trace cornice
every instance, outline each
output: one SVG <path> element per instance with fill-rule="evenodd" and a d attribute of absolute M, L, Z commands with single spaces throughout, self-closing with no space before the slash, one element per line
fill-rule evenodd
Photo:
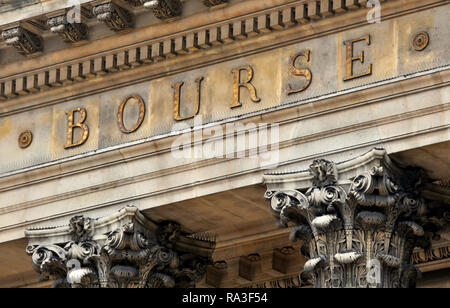
<path fill-rule="evenodd" d="M 151 65 L 208 49 L 238 41 L 244 41 L 256 36 L 263 36 L 273 32 L 307 24 L 325 18 L 329 18 L 338 14 L 347 14 L 356 9 L 363 9 L 363 5 L 352 7 L 351 11 L 341 0 L 332 7 L 319 6 L 320 0 L 310 1 L 301 0 L 286 4 L 280 5 L 254 13 L 240 16 L 187 30 L 179 33 L 165 35 L 165 36 L 124 47 L 117 48 L 82 58 L 32 70 L 26 73 L 16 74 L 0 79 L 0 100 L 7 100 L 73 84 L 99 78 L 106 75 L 115 74 L 121 71 L 132 70 L 142 65 Z M 432 6 L 445 4 L 450 1 L 435 1 L 427 4 Z"/>
<path fill-rule="evenodd" d="M 352 10 L 353 14 L 349 25 L 343 24 L 338 30 L 333 23 L 325 22 L 312 28 L 305 28 L 304 37 L 298 35 L 298 29 L 294 26 L 302 26 L 295 14 L 285 15 L 294 18 L 292 23 L 283 22 L 283 12 L 293 12 L 299 7 L 304 7 L 304 0 L 270 8 L 269 9 L 234 19 L 228 19 L 226 23 L 220 22 L 202 27 L 194 28 L 174 35 L 169 35 L 153 40 L 147 40 L 140 43 L 131 45 L 127 48 L 122 47 L 71 61 L 65 61 L 54 65 L 32 70 L 26 73 L 10 75 L 0 79 L 0 100 L 5 100 L 7 104 L 2 104 L 7 110 L 11 107 L 18 110 L 28 104 L 43 105 L 39 101 L 45 100 L 48 104 L 48 91 L 52 90 L 53 98 L 63 95 L 63 100 L 67 100 L 67 93 L 77 93 L 77 94 L 102 92 L 115 87 L 132 84 L 136 82 L 130 79 L 138 76 L 140 82 L 198 67 L 228 60 L 250 54 L 260 52 L 316 37 L 318 33 L 311 35 L 311 31 L 326 35 L 365 24 L 365 10 Z M 421 10 L 448 3 L 449 1 L 431 1 L 418 9 L 415 3 L 404 7 L 399 5 L 401 1 L 392 1 L 395 5 L 382 11 L 387 13 L 386 19 L 411 13 L 417 9 Z M 260 29 L 258 33 L 251 33 L 246 25 L 253 21 L 257 21 L 260 16 L 265 16 L 266 28 Z M 278 35 L 262 40 L 250 39 L 255 35 L 262 36 L 285 30 L 288 37 L 282 38 Z M 269 16 L 276 16 L 284 27 L 274 27 Z M 224 38 L 223 27 L 234 30 L 228 33 L 228 39 Z M 238 41 L 241 47 L 237 53 L 233 44 L 227 44 Z M 211 29 L 220 33 L 220 37 L 216 37 L 214 41 Z M 24 98 L 11 105 L 7 103 L 14 98 Z M 35 99 L 31 102 L 28 98 L 29 94 L 34 94 Z M 237 30 L 233 25 L 237 23 L 244 26 Z M 212 50 L 206 53 L 196 53 L 201 50 Z M 224 46 L 216 53 L 214 47 Z M 308 23 L 316 19 L 304 19 Z M 152 67 L 151 71 L 147 69 L 148 64 Z M 66 87 L 70 87 L 71 91 L 66 91 Z M 264 46 L 271 42 L 269 48 Z M 195 44 L 188 49 L 190 43 Z M 341 15 L 351 11 L 344 11 Z M 258 27 L 258 23 L 252 25 Z"/>

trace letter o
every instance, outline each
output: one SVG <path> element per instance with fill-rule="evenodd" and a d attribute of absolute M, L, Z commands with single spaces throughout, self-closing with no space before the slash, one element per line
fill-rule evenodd
<path fill-rule="evenodd" d="M 129 134 L 134 132 L 140 127 L 143 122 L 145 115 L 145 105 L 143 100 L 140 96 L 136 95 L 132 95 L 127 97 L 121 102 L 117 114 L 117 123 L 121 132 L 127 134 Z M 125 128 L 123 121 L 123 112 L 126 105 L 129 101 L 131 99 L 135 99 L 138 103 L 139 113 L 139 117 L 137 122 L 135 126 L 129 130 Z"/>

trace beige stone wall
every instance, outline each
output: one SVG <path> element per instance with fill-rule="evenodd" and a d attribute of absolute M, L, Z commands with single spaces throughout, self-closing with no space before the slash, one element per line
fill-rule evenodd
<path fill-rule="evenodd" d="M 181 17 L 162 22 L 142 8 L 135 9 L 136 27 L 116 34 L 93 17 L 87 21 L 91 31 L 88 41 L 72 45 L 62 42 L 59 36 L 42 29 L 45 46 L 42 53 L 25 57 L 0 40 L 0 158 L 0 212 L 0 256 L 6 250 L 17 253 L 25 248 L 24 229 L 28 227 L 64 224 L 73 216 L 81 213 L 100 218 L 131 203 L 156 219 L 178 219 L 190 232 L 217 231 L 222 235 L 216 259 L 229 259 L 235 280 L 227 282 L 229 286 L 251 285 L 284 276 L 270 268 L 272 251 L 287 245 L 287 233 L 276 228 L 264 199 L 263 174 L 267 171 L 262 158 L 208 159 L 202 158 L 175 160 L 171 153 L 171 146 L 177 136 L 169 136 L 174 125 L 172 85 L 184 81 L 181 114 L 191 114 L 196 100 L 195 78 L 203 77 L 200 113 L 207 124 L 214 123 L 223 128 L 228 123 L 278 123 L 280 131 L 278 167 L 284 170 L 306 170 L 313 159 L 320 157 L 340 162 L 362 155 L 375 147 L 382 147 L 401 161 L 424 167 L 435 180 L 448 178 L 448 155 L 450 132 L 450 62 L 449 1 L 425 0 L 395 0 L 383 2 L 382 24 L 367 24 L 367 8 L 355 8 L 329 14 L 307 11 L 304 18 L 293 21 L 288 18 L 293 8 L 306 2 L 285 0 L 237 0 L 219 9 L 209 9 L 196 0 L 189 0 Z M 220 27 L 251 22 L 263 16 L 260 32 L 238 31 L 228 40 L 193 47 L 189 50 L 171 49 L 171 44 L 216 31 Z M 146 115 L 142 126 L 133 134 L 121 134 L 116 122 L 118 106 L 127 95 L 140 95 L 145 103 Z M 0 7 L 0 27 L 21 19 L 34 19 L 59 8 L 57 1 L 50 0 L 15 10 L 5 0 Z M 64 149 L 67 136 L 67 111 L 79 107 L 86 108 L 89 138 L 82 146 Z M 249 65 L 254 71 L 253 83 L 261 102 L 252 102 L 246 90 L 241 88 L 242 107 L 233 108 L 233 69 Z M 371 75 L 346 81 L 346 41 L 370 35 L 370 45 L 362 41 L 355 44 L 354 55 L 365 52 L 365 64 L 355 61 L 355 72 L 363 72 L 369 63 L 374 67 Z M 33 283 L 27 256 L 23 253 L 0 280 L 0 287 Z M 256 281 L 248 281 L 238 276 L 239 258 L 253 252 L 261 252 L 266 273 Z M 299 88 L 304 82 L 303 77 L 289 75 L 289 63 L 295 53 L 311 51 L 310 63 L 298 60 L 297 65 L 312 72 L 311 86 L 296 95 L 287 95 L 288 85 Z M 446 269 L 427 273 L 419 286 L 448 286 Z M 150 46 L 163 47 L 160 53 L 119 65 L 113 59 L 146 50 Z M 422 52 L 412 49 L 413 38 L 421 30 L 430 34 L 430 43 Z M 72 78 L 62 76 L 65 69 L 86 64 L 94 69 Z M 18 136 L 27 129 L 33 132 L 33 142 L 26 150 L 18 147 Z M 131 104 L 124 120 L 130 125 L 136 118 L 136 105 Z M 24 78 L 41 84 L 24 86 Z M 278 22 L 266 26 L 266 15 Z M 75 130 L 74 140 L 81 138 L 80 130 Z M 195 123 L 190 119 L 183 122 L 190 127 Z"/>

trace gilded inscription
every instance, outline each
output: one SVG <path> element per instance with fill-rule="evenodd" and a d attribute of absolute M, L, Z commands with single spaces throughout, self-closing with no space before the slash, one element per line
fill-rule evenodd
<path fill-rule="evenodd" d="M 181 116 L 181 89 L 184 84 L 184 82 L 180 82 L 173 85 L 171 86 L 174 90 L 174 118 L 176 121 L 180 121 L 193 118 L 197 115 L 198 115 L 200 110 L 201 94 L 201 84 L 204 79 L 205 78 L 201 77 L 195 80 L 196 86 L 196 91 L 197 99 L 196 110 L 192 115 L 188 116 Z"/>
<path fill-rule="evenodd" d="M 87 113 L 86 109 L 79 107 L 65 112 L 67 116 L 67 139 L 66 143 L 65 148 L 66 149 L 82 145 L 87 141 L 89 134 L 89 127 L 84 123 L 87 117 Z M 82 130 L 82 135 L 81 139 L 74 143 L 73 136 L 74 128 L 78 128 Z M 75 113 L 80 113 L 82 118 L 76 123 L 74 123 L 74 117 Z"/>
<path fill-rule="evenodd" d="M 194 118 L 199 114 L 202 100 L 202 93 L 205 76 L 196 79 L 192 89 L 187 91 L 193 91 L 192 95 L 187 95 L 183 90 L 187 82 L 181 81 L 170 85 L 173 91 L 173 101 L 173 120 L 182 121 Z M 311 69 L 312 61 L 312 52 L 310 48 L 294 52 L 289 61 L 288 76 L 289 80 L 284 87 L 287 95 L 297 94 L 306 90 L 311 86 L 313 74 Z M 242 107 L 245 99 L 249 100 L 254 103 L 258 103 L 262 100 L 258 96 L 256 87 L 253 81 L 255 74 L 255 68 L 249 65 L 244 65 L 231 70 L 232 76 L 228 81 L 232 88 L 231 109 Z M 371 41 L 370 34 L 344 42 L 346 71 L 344 81 L 372 74 L 372 63 L 366 63 L 366 50 L 354 51 L 357 43 L 359 50 L 366 45 L 370 47 Z M 143 98 L 137 95 L 129 95 L 122 100 L 116 114 L 116 119 L 119 130 L 124 134 L 130 134 L 136 131 L 143 125 L 146 112 L 146 106 Z M 86 142 L 89 136 L 89 128 L 85 123 L 87 116 L 86 108 L 76 108 L 66 112 L 67 118 L 67 140 L 65 145 L 66 149 L 82 145 Z M 125 108 L 136 108 L 134 101 L 137 106 L 139 114 L 135 122 L 127 125 L 124 122 L 124 114 Z M 422 35 L 416 41 L 425 45 L 428 40 Z M 299 83 L 294 84 L 291 77 L 298 77 Z M 186 104 L 194 104 L 190 108 L 186 110 Z M 193 97 L 193 102 L 188 101 L 188 97 Z M 244 90 L 245 98 L 241 97 Z M 74 135 L 75 128 L 78 133 Z M 226 85 L 223 89 L 229 89 Z"/>
<path fill-rule="evenodd" d="M 134 95 L 126 97 L 120 104 L 116 117 L 117 119 L 117 123 L 121 132 L 125 134 L 129 134 L 134 132 L 140 127 L 143 122 L 145 115 L 145 105 L 143 100 L 140 96 Z M 123 115 L 124 109 L 128 102 L 134 99 L 138 104 L 139 112 L 139 116 L 135 126 L 130 129 L 125 128 L 123 117 Z"/>
<path fill-rule="evenodd" d="M 290 62 L 290 66 L 289 73 L 294 76 L 304 77 L 305 81 L 304 85 L 297 89 L 293 89 L 291 85 L 289 83 L 288 86 L 288 95 L 299 93 L 307 89 L 310 85 L 312 81 L 312 73 L 309 69 L 305 68 L 297 68 L 295 64 L 296 64 L 297 59 L 301 57 L 305 58 L 305 60 L 307 64 L 311 64 L 311 52 L 312 51 L 308 50 L 307 51 L 298 53 L 291 58 Z"/>
<path fill-rule="evenodd" d="M 365 61 L 365 54 L 362 50 L 359 56 L 354 56 L 354 45 L 356 42 L 365 41 L 367 45 L 371 45 L 370 34 L 362 37 L 344 42 L 346 49 L 346 75 L 343 81 L 346 81 L 365 76 L 372 75 L 372 64 L 369 64 L 367 69 L 365 72 L 358 74 L 354 74 L 354 69 L 353 65 L 355 61 L 360 61 L 363 65 Z"/>
<path fill-rule="evenodd" d="M 261 101 L 261 99 L 257 97 L 256 88 L 251 82 L 253 80 L 254 72 L 253 68 L 250 66 L 246 66 L 231 70 L 234 78 L 233 79 L 234 84 L 233 87 L 233 103 L 231 108 L 241 107 L 243 105 L 240 101 L 240 87 L 247 88 L 250 93 L 250 97 L 252 101 L 256 103 Z M 247 79 L 245 82 L 241 82 L 241 72 L 247 71 Z"/>

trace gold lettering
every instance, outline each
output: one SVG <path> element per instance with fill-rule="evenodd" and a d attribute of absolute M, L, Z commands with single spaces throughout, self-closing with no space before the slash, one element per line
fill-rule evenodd
<path fill-rule="evenodd" d="M 305 84 L 301 87 L 298 89 L 293 89 L 291 85 L 289 83 L 288 86 L 288 95 L 289 95 L 302 92 L 310 86 L 312 79 L 312 74 L 310 70 L 308 69 L 300 69 L 295 66 L 296 61 L 299 57 L 303 57 L 306 59 L 306 63 L 310 63 L 310 50 L 305 51 L 307 52 L 302 52 L 298 53 L 291 58 L 290 63 L 290 68 L 289 73 L 292 75 L 305 77 Z"/>
<path fill-rule="evenodd" d="M 195 81 L 197 85 L 196 89 L 197 99 L 198 97 L 197 103 L 196 110 L 194 114 L 190 116 L 183 117 L 180 115 L 181 103 L 181 89 L 184 84 L 184 82 L 180 82 L 171 86 L 174 90 L 174 118 L 176 121 L 180 121 L 193 118 L 198 114 L 200 110 L 201 94 L 201 83 L 204 79 L 205 78 L 201 77 L 195 80 Z"/>
<path fill-rule="evenodd" d="M 242 103 L 240 101 L 240 87 L 244 87 L 248 89 L 250 93 L 250 97 L 252 101 L 256 103 L 261 101 L 261 99 L 257 97 L 256 88 L 251 83 L 254 73 L 253 69 L 250 65 L 245 67 L 242 67 L 232 70 L 232 74 L 234 75 L 233 100 L 233 103 L 231 107 L 232 108 L 242 107 Z M 247 79 L 245 82 L 241 82 L 241 71 L 247 71 Z"/>
<path fill-rule="evenodd" d="M 365 76 L 372 74 L 372 64 L 369 64 L 368 69 L 364 73 L 353 75 L 353 63 L 356 61 L 360 61 L 363 65 L 365 60 L 365 55 L 363 50 L 360 55 L 356 57 L 353 54 L 353 49 L 354 43 L 361 41 L 365 41 L 369 45 L 371 44 L 370 35 L 366 35 L 357 39 L 351 40 L 344 42 L 346 46 L 346 75 L 343 81 L 346 81 Z"/>
<path fill-rule="evenodd" d="M 89 134 L 89 130 L 88 126 L 84 124 L 87 117 L 87 113 L 86 109 L 82 108 L 76 108 L 65 112 L 68 117 L 67 128 L 67 139 L 66 143 L 65 148 L 66 149 L 78 146 L 84 144 L 88 138 Z M 74 143 L 73 138 L 73 134 L 74 128 L 78 128 L 82 129 L 83 133 L 82 138 L 78 142 Z M 81 113 L 81 119 L 76 123 L 74 123 L 74 114 L 77 112 Z"/>
<path fill-rule="evenodd" d="M 140 96 L 134 95 L 126 97 L 120 104 L 116 117 L 117 121 L 117 123 L 121 132 L 125 134 L 129 134 L 134 132 L 142 125 L 145 115 L 145 105 L 143 100 Z M 126 105 L 131 99 L 133 99 L 137 101 L 139 110 L 139 116 L 137 122 L 134 127 L 128 130 L 125 127 L 123 119 L 123 112 Z"/>

